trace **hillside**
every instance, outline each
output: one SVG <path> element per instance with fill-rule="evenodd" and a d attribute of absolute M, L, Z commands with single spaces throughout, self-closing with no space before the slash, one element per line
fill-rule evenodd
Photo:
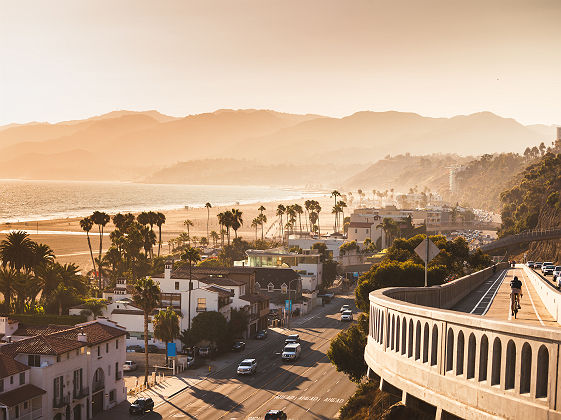
<path fill-rule="evenodd" d="M 58 172 L 57 176 L 72 179 L 111 179 L 115 176 L 124 176 L 126 181 L 145 178 L 147 173 L 182 162 L 211 159 L 240 159 L 259 162 L 263 165 L 295 165 L 300 172 L 303 165 L 355 165 L 370 164 L 389 154 L 403 153 L 420 154 L 431 152 L 472 155 L 503 151 L 522 151 L 527 144 L 537 144 L 550 129 L 553 138 L 553 128 L 544 126 L 526 127 L 511 119 L 503 118 L 488 112 L 450 118 L 428 118 L 413 113 L 393 112 L 359 112 L 343 118 L 332 118 L 315 115 L 299 115 L 252 109 L 246 110 L 224 110 L 178 118 L 166 116 L 155 111 L 136 112 L 130 111 L 117 111 L 83 120 L 68 121 L 55 124 L 37 123 L 0 127 L 0 157 L 1 177 L 25 178 L 29 173 L 38 178 L 53 179 L 53 173 L 42 166 L 32 167 L 36 161 L 49 161 L 59 154 L 74 153 L 77 157 L 76 164 Z M 364 168 L 357 166 L 344 166 L 351 169 L 339 173 L 338 183 Z M 414 180 L 412 173 L 399 182 L 406 184 Z M 438 186 L 440 181 L 433 179 L 425 181 Z M 96 166 L 95 172 L 88 168 L 94 161 Z M 308 178 L 306 184 L 316 181 Z M 25 159 L 33 154 L 34 160 Z"/>

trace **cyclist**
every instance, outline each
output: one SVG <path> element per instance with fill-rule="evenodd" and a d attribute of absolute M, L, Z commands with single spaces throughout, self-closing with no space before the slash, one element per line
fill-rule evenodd
<path fill-rule="evenodd" d="M 520 299 L 522 295 L 521 290 L 522 286 L 522 282 L 521 282 L 516 275 L 510 283 L 511 291 L 511 311 L 512 315 L 514 315 L 515 309 L 521 309 L 520 303 Z"/>

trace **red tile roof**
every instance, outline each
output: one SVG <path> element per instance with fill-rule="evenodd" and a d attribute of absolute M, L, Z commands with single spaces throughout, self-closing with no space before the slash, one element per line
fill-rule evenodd
<path fill-rule="evenodd" d="M 0 403 L 8 407 L 13 407 L 21 403 L 29 400 L 46 393 L 46 391 L 32 384 L 28 384 L 23 386 L 4 393 L 0 394 Z"/>
<path fill-rule="evenodd" d="M 38 335 L 48 335 L 52 333 L 57 332 L 68 329 L 73 327 L 70 325 L 57 325 L 35 326 L 27 326 L 20 324 L 19 328 L 11 336 L 17 336 L 32 337 Z"/>
<path fill-rule="evenodd" d="M 55 337 L 52 335 L 44 336 L 40 335 L 25 339 L 1 346 L 0 347 L 0 352 L 13 356 L 20 353 L 31 354 L 60 355 L 70 351 L 78 349 L 86 345 L 83 343 L 78 341 L 59 337 Z"/>
<path fill-rule="evenodd" d="M 0 379 L 11 376 L 15 374 L 23 372 L 30 369 L 30 367 L 15 360 L 11 357 L 5 354 L 0 354 Z"/>
<path fill-rule="evenodd" d="M 82 332 L 86 334 L 86 345 L 95 345 L 119 337 L 126 335 L 126 330 L 110 326 L 96 320 L 80 324 L 79 324 L 73 328 L 53 334 L 50 336 L 70 340 L 78 340 L 78 334 Z"/>

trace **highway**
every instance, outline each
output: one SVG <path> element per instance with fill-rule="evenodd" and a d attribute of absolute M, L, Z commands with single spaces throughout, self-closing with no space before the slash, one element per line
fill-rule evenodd
<path fill-rule="evenodd" d="M 281 409 L 287 413 L 289 419 L 336 419 L 340 407 L 354 392 L 356 387 L 344 374 L 336 371 L 326 355 L 331 340 L 341 329 L 350 325 L 339 321 L 339 309 L 344 304 L 350 304 L 356 315 L 352 294 L 334 298 L 332 302 L 293 322 L 290 329 L 269 329 L 269 336 L 258 350 L 243 352 L 233 359 L 231 364 L 211 376 L 207 379 L 173 397 L 156 408 L 154 412 L 146 414 L 140 418 L 148 420 L 175 418 L 180 419 L 263 419 L 266 412 L 271 409 Z M 283 363 L 280 357 L 285 335 L 299 333 L 302 347 L 301 357 L 294 363 Z M 236 374 L 237 365 L 243 358 L 256 358 L 258 363 L 258 371 L 255 375 L 240 377 Z M 122 413 L 119 418 L 128 417 L 127 413 Z"/>

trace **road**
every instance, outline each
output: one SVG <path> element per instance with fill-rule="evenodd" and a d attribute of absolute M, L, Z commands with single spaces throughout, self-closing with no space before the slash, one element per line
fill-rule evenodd
<path fill-rule="evenodd" d="M 339 309 L 344 304 L 350 304 L 356 315 L 352 295 L 337 296 L 331 303 L 292 323 L 292 329 L 269 331 L 269 336 L 264 342 L 262 347 L 252 352 L 243 352 L 225 368 L 217 372 L 207 379 L 173 397 L 156 408 L 154 413 L 147 413 L 141 419 L 150 420 L 174 418 L 195 419 L 263 419 L 266 412 L 271 409 L 283 409 L 290 419 L 332 419 L 336 417 L 341 406 L 354 392 L 356 387 L 344 374 L 336 371 L 326 355 L 331 339 L 343 328 L 349 326 L 339 321 Z M 301 357 L 295 363 L 283 363 L 278 353 L 282 350 L 285 335 L 299 333 L 302 347 Z M 244 377 L 237 377 L 236 370 L 238 363 L 245 358 L 256 358 L 258 363 L 258 371 L 255 375 Z M 110 410 L 108 418 L 128 418 L 126 411 L 120 413 Z"/>

